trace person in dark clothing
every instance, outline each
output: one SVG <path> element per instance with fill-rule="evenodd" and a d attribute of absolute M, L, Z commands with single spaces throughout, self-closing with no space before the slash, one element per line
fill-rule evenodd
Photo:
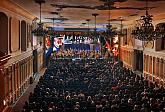
<path fill-rule="evenodd" d="M 163 112 L 165 108 L 165 89 L 162 87 L 159 88 L 158 84 L 154 83 L 151 83 L 141 76 L 139 76 L 132 71 L 128 69 L 121 66 L 121 63 L 100 59 L 84 59 L 80 60 L 62 59 L 58 59 L 54 60 L 51 60 L 50 64 L 42 77 L 40 77 L 38 84 L 34 90 L 34 93 L 30 93 L 29 97 L 29 101 L 25 103 L 22 112 L 152 112 L 150 111 L 157 112 Z"/>

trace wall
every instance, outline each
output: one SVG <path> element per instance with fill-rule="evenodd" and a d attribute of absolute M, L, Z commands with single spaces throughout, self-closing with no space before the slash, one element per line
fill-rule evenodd
<path fill-rule="evenodd" d="M 119 39 L 124 40 L 119 42 L 123 42 L 121 43 L 120 44 L 120 58 L 123 62 L 124 67 L 132 69 L 133 67 L 134 69 L 134 52 L 133 47 L 135 43 L 135 41 L 136 40 L 132 39 L 131 31 L 132 33 L 133 26 L 134 25 L 130 24 L 126 31 L 125 35 L 126 33 L 126 35 Z"/>
<path fill-rule="evenodd" d="M 120 52 L 120 58 L 123 62 L 124 67 L 132 69 L 134 64 L 134 53 L 132 48 L 127 46 L 126 48 L 126 46 L 124 47 L 125 46 L 121 47 Z"/>
<path fill-rule="evenodd" d="M 127 41 L 125 45 L 122 43 L 121 42 L 120 51 L 120 58 L 123 62 L 124 67 L 131 68 L 129 69 L 135 70 L 136 66 L 136 64 L 135 66 L 137 60 L 135 58 L 135 54 L 134 50 L 141 50 L 143 53 L 143 73 L 144 77 L 148 79 L 153 82 L 157 82 L 160 86 L 161 85 L 165 86 L 165 49 L 163 50 L 161 50 L 161 39 L 159 39 L 155 41 L 146 42 L 142 43 L 142 42 L 133 38 L 132 37 L 131 33 L 134 28 L 134 25 L 130 24 L 127 29 Z"/>
<path fill-rule="evenodd" d="M 163 85 L 165 86 L 165 52 L 159 52 L 147 51 L 148 50 L 144 51 L 144 76 L 145 78 L 150 80 L 151 81 L 157 82 L 158 84 Z"/>
<path fill-rule="evenodd" d="M 0 36 L 1 44 L 2 42 L 6 41 L 5 45 L 7 45 L 7 49 L 4 55 L 11 55 L 11 58 L 0 66 L 0 112 L 11 106 L 15 104 L 15 103 L 26 89 L 29 85 L 29 78 L 33 76 L 33 48 L 37 49 L 38 53 L 38 61 L 40 65 L 38 67 L 37 65 L 39 72 L 43 66 L 43 51 L 42 46 L 38 45 L 36 46 L 39 46 L 35 48 L 32 44 L 31 26 L 32 20 L 35 17 L 21 7 L 9 0 L 1 0 L 0 7 L 0 12 L 4 13 L 7 17 L 8 28 L 7 29 L 7 35 L 5 39 L 3 36 Z M 26 29 L 22 30 L 21 21 L 25 22 L 24 26 L 25 28 Z M 3 61 L 4 59 L 0 55 L 0 63 L 2 59 Z M 24 37 L 20 36 L 24 33 Z M 21 42 L 26 42 L 23 44 Z"/>
<path fill-rule="evenodd" d="M 15 52 L 19 50 L 19 37 L 20 39 L 19 34 L 19 30 L 20 26 L 19 28 L 19 22 L 20 22 L 17 18 L 13 17 L 9 18 L 12 20 L 8 22 L 12 22 L 10 23 L 11 25 L 11 31 L 10 29 L 11 33 L 10 31 L 11 35 L 10 34 L 11 38 L 8 40 L 12 41 L 10 42 L 11 44 L 11 48 L 10 46 L 11 51 L 9 52 Z"/>
<path fill-rule="evenodd" d="M 32 67 L 32 56 L 28 56 L 26 57 L 25 57 L 18 61 L 9 65 L 4 68 L 4 74 L 5 90 L 5 99 L 4 99 L 6 103 L 6 105 L 12 105 L 19 98 L 21 94 L 25 91 L 29 84 L 29 79 L 32 75 L 33 72 Z"/>

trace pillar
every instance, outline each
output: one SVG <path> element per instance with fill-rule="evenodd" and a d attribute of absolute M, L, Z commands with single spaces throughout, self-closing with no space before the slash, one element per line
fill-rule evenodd
<path fill-rule="evenodd" d="M 156 67 L 156 72 L 158 78 L 159 76 L 159 58 L 157 58 L 156 61 L 157 66 Z"/>
<path fill-rule="evenodd" d="M 153 58 L 154 57 L 150 56 L 150 60 L 149 67 L 149 73 L 152 74 L 152 65 L 153 63 L 152 62 Z"/>
<path fill-rule="evenodd" d="M 11 105 L 12 101 L 12 90 L 13 92 L 12 87 L 12 66 L 9 66 L 9 102 Z"/>
<path fill-rule="evenodd" d="M 153 58 L 152 61 L 152 81 L 153 83 L 153 78 L 155 74 L 155 57 L 151 57 Z"/>
<path fill-rule="evenodd" d="M 159 64 L 160 62 L 160 68 L 159 66 L 160 70 L 159 68 L 160 78 L 163 79 L 163 59 L 160 59 Z"/>
<path fill-rule="evenodd" d="M 18 96 L 20 96 L 21 90 L 21 62 L 19 60 L 18 65 Z"/>
<path fill-rule="evenodd" d="M 165 85 L 165 60 L 163 60 L 163 75 L 164 87 Z"/>
<path fill-rule="evenodd" d="M 159 79 L 158 78 L 160 77 L 159 68 L 160 67 L 159 64 L 159 58 L 157 56 L 156 61 L 156 75 L 155 79 L 156 77 L 156 81 L 159 85 Z"/>
<path fill-rule="evenodd" d="M 163 78 L 165 81 L 165 60 L 163 60 Z"/>
<path fill-rule="evenodd" d="M 6 104 L 9 105 L 9 96 L 10 90 L 9 92 L 10 88 L 10 78 L 9 74 L 10 76 L 9 72 L 9 68 L 5 68 L 5 86 L 4 84 L 5 88 L 5 96 Z"/>
<path fill-rule="evenodd" d="M 146 55 L 144 53 L 144 57 L 143 64 L 144 62 L 143 71 L 147 71 L 146 70 Z M 143 73 L 144 73 L 145 72 L 143 72 Z"/>
<path fill-rule="evenodd" d="M 15 70 L 16 72 L 16 98 L 17 100 L 19 96 L 18 92 L 19 94 L 19 75 L 18 66 L 19 66 L 17 61 Z"/>
<path fill-rule="evenodd" d="M 151 56 L 147 55 L 147 62 L 148 60 L 147 65 L 147 73 L 149 73 L 150 65 L 150 60 L 151 62 L 150 57 Z"/>
<path fill-rule="evenodd" d="M 21 60 L 20 63 L 20 95 L 22 93 L 22 89 L 23 79 L 23 60 Z"/>
<path fill-rule="evenodd" d="M 3 102 L 5 98 L 5 94 L 4 93 L 5 89 L 4 82 L 4 70 L 3 67 L 2 69 L 0 65 L 0 98 L 1 96 L 0 101 L 0 111 L 2 111 L 5 105 L 4 106 Z"/>

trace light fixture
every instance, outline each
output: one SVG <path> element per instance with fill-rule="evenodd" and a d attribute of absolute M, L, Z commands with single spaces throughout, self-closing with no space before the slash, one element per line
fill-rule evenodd
<path fill-rule="evenodd" d="M 110 38 L 114 37 L 117 33 L 112 29 L 111 20 L 111 15 L 110 17 L 111 13 L 111 10 L 110 12 L 111 8 L 111 2 L 109 1 L 105 4 L 107 4 L 109 9 L 108 12 L 108 18 L 110 18 L 106 21 L 108 21 L 108 25 L 106 25 L 107 29 L 105 33 L 106 36 Z"/>
<path fill-rule="evenodd" d="M 120 34 L 119 32 L 120 36 L 121 36 L 125 35 L 123 33 L 123 23 L 124 19 L 121 17 L 119 17 L 120 23 Z"/>
<path fill-rule="evenodd" d="M 92 20 L 90 19 L 86 19 L 86 20 L 88 24 L 88 36 L 89 38 L 89 33 L 90 29 L 89 26 L 89 22 Z"/>
<path fill-rule="evenodd" d="M 37 28 L 32 31 L 32 33 L 36 36 L 44 36 L 48 33 L 47 32 L 43 27 L 43 23 L 41 21 L 41 7 L 42 3 L 45 3 L 45 0 L 35 0 L 35 2 L 39 4 L 40 8 L 40 18 L 39 23 L 36 24 L 38 25 Z"/>
<path fill-rule="evenodd" d="M 100 14 L 96 13 L 94 13 L 91 15 L 95 17 L 95 25 L 94 32 L 96 32 L 96 17 Z"/>
<path fill-rule="evenodd" d="M 85 24 L 87 23 L 82 23 L 83 26 L 87 25 Z"/>
<path fill-rule="evenodd" d="M 54 28 L 55 20 L 57 18 L 49 18 L 53 21 L 53 25 L 51 29 L 49 31 L 48 29 L 48 33 L 51 37 L 55 37 L 55 26 Z"/>
<path fill-rule="evenodd" d="M 142 20 L 141 26 L 140 27 L 136 27 L 135 31 L 134 29 L 132 33 L 132 34 L 134 38 L 142 41 L 152 41 L 157 39 L 158 38 L 162 38 L 165 34 L 165 32 L 160 30 L 157 26 L 154 30 L 154 27 L 152 23 L 152 17 L 154 16 L 150 15 L 149 16 L 148 9 L 148 0 L 146 0 L 146 13 L 143 17 L 142 15 L 140 20 Z"/>

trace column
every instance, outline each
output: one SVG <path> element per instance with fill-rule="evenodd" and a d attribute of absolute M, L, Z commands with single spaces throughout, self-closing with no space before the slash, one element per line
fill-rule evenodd
<path fill-rule="evenodd" d="M 154 62 L 155 63 L 154 70 L 155 75 L 154 73 L 155 78 L 157 75 L 157 60 L 156 56 Z"/>
<path fill-rule="evenodd" d="M 27 58 L 25 58 L 25 81 L 24 79 L 25 85 L 25 89 L 27 86 Z"/>
<path fill-rule="evenodd" d="M 5 86 L 5 91 L 6 95 L 5 93 L 6 98 L 6 102 L 8 106 L 9 104 L 9 99 L 10 87 L 9 89 L 10 83 L 9 70 L 9 68 L 5 68 L 6 73 L 5 78 L 5 83 L 6 81 Z"/>
<path fill-rule="evenodd" d="M 156 75 L 157 73 L 156 77 L 156 81 L 159 85 L 159 79 L 158 81 L 159 75 L 159 58 L 157 56 L 156 62 L 156 66 L 157 64 L 156 69 Z"/>
<path fill-rule="evenodd" d="M 19 93 L 18 95 L 19 85 L 19 80 L 18 67 L 18 61 L 15 65 L 16 78 L 16 99 L 18 99 Z"/>
<path fill-rule="evenodd" d="M 131 66 L 133 70 L 133 52 L 131 50 L 131 58 L 130 56 L 131 60 Z"/>
<path fill-rule="evenodd" d="M 147 73 L 149 73 L 150 63 L 151 59 L 150 61 L 150 56 L 148 54 L 147 58 L 148 62 L 147 63 Z"/>
<path fill-rule="evenodd" d="M 32 73 L 32 64 L 31 66 L 32 62 L 32 57 L 30 57 L 29 68 L 29 77 Z"/>
<path fill-rule="evenodd" d="M 12 101 L 12 90 L 13 92 L 12 87 L 12 66 L 9 66 L 9 102 L 11 105 Z"/>
<path fill-rule="evenodd" d="M 28 69 L 28 79 L 30 75 L 30 57 L 28 57 L 28 65 L 27 63 Z"/>
<path fill-rule="evenodd" d="M 11 66 L 11 101 L 13 104 L 14 100 L 14 68 L 12 64 Z"/>
<path fill-rule="evenodd" d="M 6 98 L 7 96 L 6 94 L 7 90 L 6 92 L 7 88 L 6 90 L 7 82 L 6 74 L 7 76 L 6 72 L 7 74 L 5 67 L 4 70 L 2 68 L 1 71 L 3 70 L 4 74 L 3 73 L 4 77 L 4 99 L 6 103 Z"/>
<path fill-rule="evenodd" d="M 152 57 L 152 83 L 153 81 L 153 77 L 155 74 L 155 57 Z"/>
<path fill-rule="evenodd" d="M 21 64 L 19 60 L 18 65 L 18 96 L 20 96 L 20 94 L 21 88 L 20 90 L 21 86 Z"/>
<path fill-rule="evenodd" d="M 155 57 L 153 57 L 153 65 L 152 72 L 153 70 L 153 75 L 155 75 L 155 63 L 156 65 L 155 61 Z"/>
<path fill-rule="evenodd" d="M 22 84 L 23 87 L 23 92 L 25 88 L 25 59 L 23 59 L 23 66 L 22 64 L 23 68 L 23 75 L 22 73 L 23 79 L 22 78 L 23 86 Z"/>
<path fill-rule="evenodd" d="M 13 98 L 13 102 L 15 102 L 15 97 L 16 87 L 15 74 L 15 64 L 13 64 L 12 67 L 12 80 L 13 84 L 12 82 L 13 87 L 12 85 L 13 89 L 11 90 L 13 90 L 12 94 Z"/>
<path fill-rule="evenodd" d="M 33 64 L 32 66 L 33 62 L 33 57 L 31 55 L 30 60 L 30 75 L 32 75 L 32 74 L 33 69 L 32 71 L 33 67 L 32 69 Z"/>
<path fill-rule="evenodd" d="M 130 52 L 129 55 L 130 53 L 129 57 L 130 63 L 129 61 L 130 65 L 131 70 L 132 68 L 132 62 L 131 64 L 132 59 L 131 55 L 131 51 L 128 52 Z"/>
<path fill-rule="evenodd" d="M 137 69 L 136 68 L 136 59 L 135 54 L 135 50 L 133 50 L 133 70 Z"/>
<path fill-rule="evenodd" d="M 143 71 L 146 71 L 146 56 L 147 55 L 143 54 L 144 56 L 143 63 L 144 67 L 143 65 Z"/>
<path fill-rule="evenodd" d="M 161 57 L 160 62 L 160 84 L 163 85 L 163 59 Z"/>
<path fill-rule="evenodd" d="M 157 66 L 156 69 L 157 77 L 159 77 L 159 58 L 157 58 L 157 63 L 156 61 Z"/>
<path fill-rule="evenodd" d="M 152 56 L 150 56 L 150 60 L 149 67 L 149 73 L 152 74 L 152 63 L 153 65 L 152 60 L 153 60 Z"/>
<path fill-rule="evenodd" d="M 23 60 L 21 60 L 20 63 L 20 95 L 22 93 L 22 89 L 23 81 Z"/>
<path fill-rule="evenodd" d="M 6 105 L 9 105 L 9 79 L 10 81 L 9 76 L 8 68 L 5 68 L 4 71 L 4 86 L 5 90 L 4 88 L 5 93 L 4 91 L 5 97 L 5 101 Z"/>
<path fill-rule="evenodd" d="M 124 53 L 123 58 L 123 62 L 125 62 L 125 52 L 123 48 L 123 55 Z"/>
<path fill-rule="evenodd" d="M 159 75 L 162 80 L 163 78 L 163 59 L 160 59 L 159 64 L 160 64 L 159 69 L 160 67 L 159 72 L 160 74 Z"/>
<path fill-rule="evenodd" d="M 165 60 L 163 60 L 163 78 L 165 82 Z"/>
<path fill-rule="evenodd" d="M 26 89 L 28 85 L 28 58 L 26 58 Z"/>

